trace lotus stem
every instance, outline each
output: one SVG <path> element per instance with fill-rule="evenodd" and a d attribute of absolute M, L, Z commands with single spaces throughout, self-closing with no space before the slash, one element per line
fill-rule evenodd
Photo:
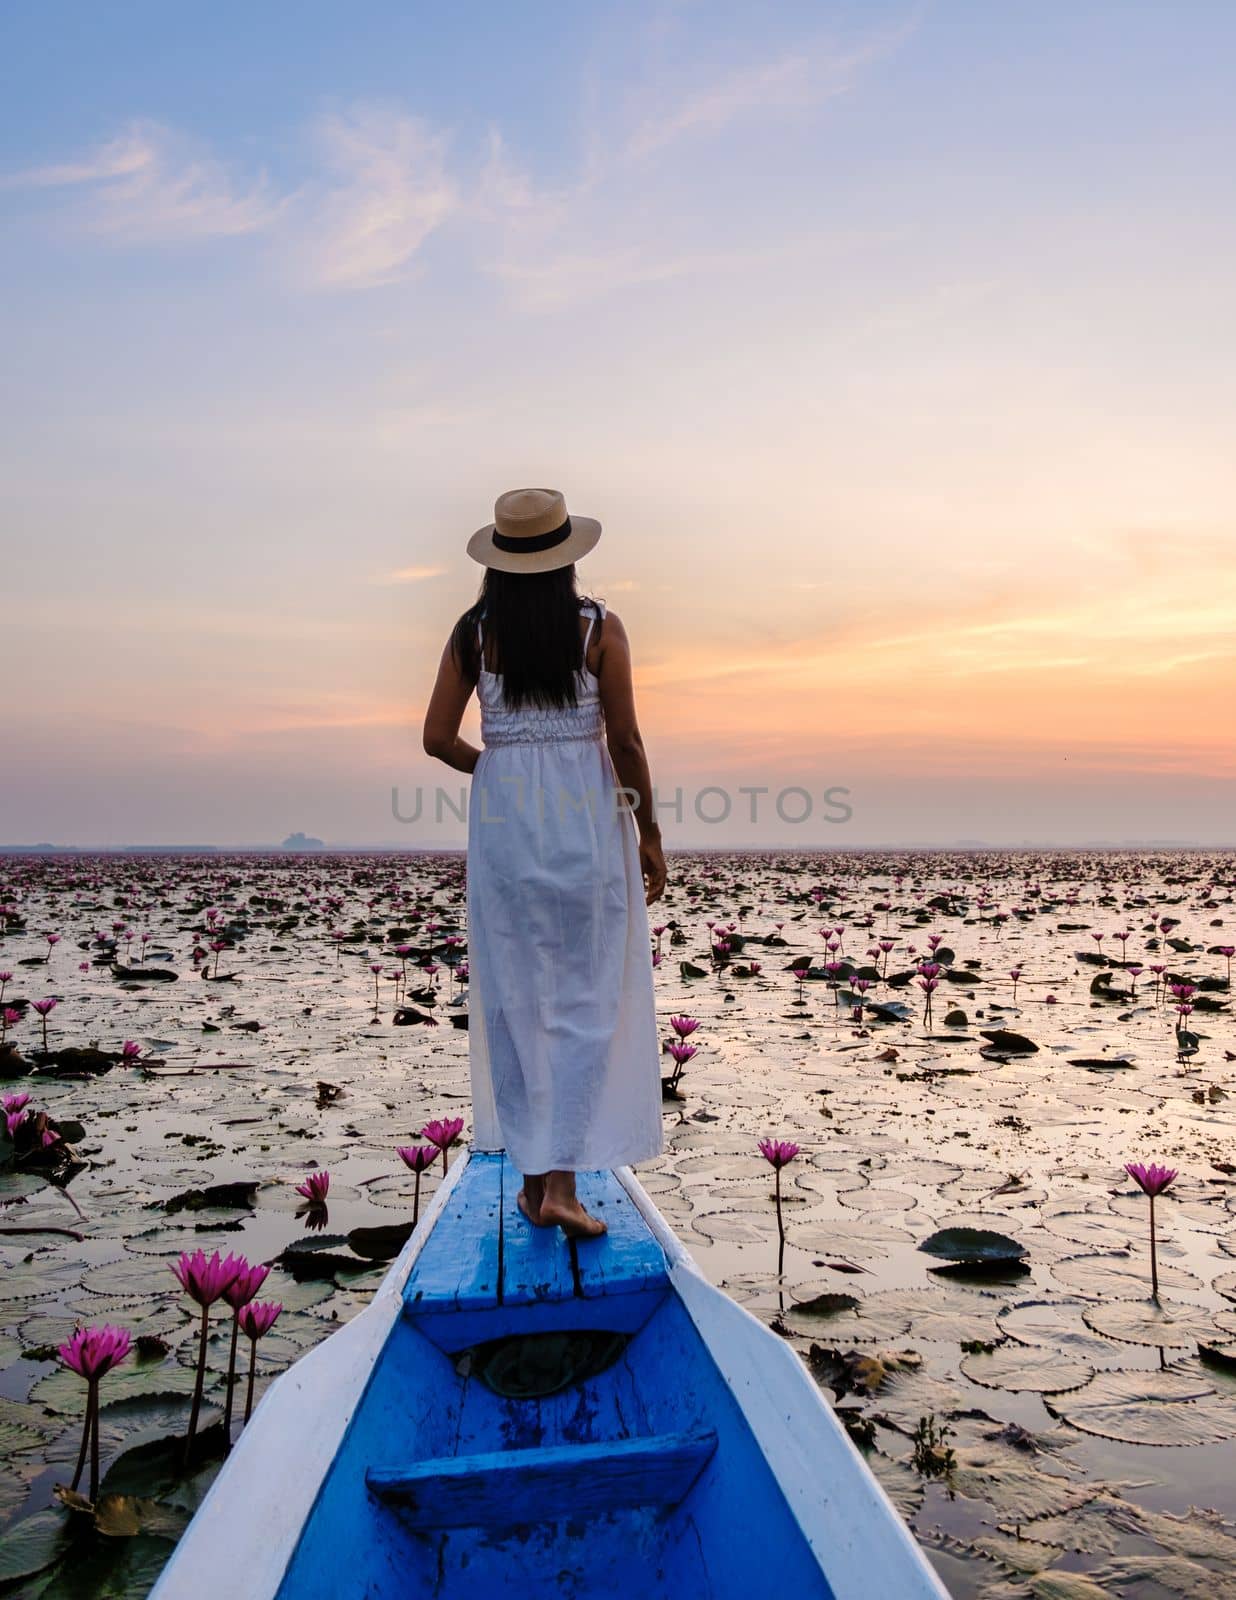
<path fill-rule="evenodd" d="M 91 1414 L 91 1460 L 89 1497 L 93 1505 L 97 1501 L 100 1473 L 99 1403 L 98 1398 L 98 1381 L 90 1383 L 91 1397 L 87 1404 Z"/>
<path fill-rule="evenodd" d="M 203 1390 L 207 1349 L 209 1310 L 208 1305 L 203 1305 L 202 1309 L 197 1368 L 189 1421 L 182 1458 L 182 1464 L 187 1467 L 197 1427 Z"/>
<path fill-rule="evenodd" d="M 1157 1270 L 1157 1251 L 1155 1209 L 1155 1197 L 1152 1193 L 1149 1197 L 1150 1217 L 1150 1247 L 1152 1286 L 1152 1298 L 1157 1305 L 1159 1301 L 1159 1288 Z"/>
<path fill-rule="evenodd" d="M 97 1382 L 88 1383 L 87 1402 L 84 1418 L 82 1438 L 75 1471 L 70 1487 L 76 1492 L 84 1469 L 89 1444 L 92 1434 L 92 1428 L 97 1402 Z"/>
<path fill-rule="evenodd" d="M 226 1388 L 224 1424 L 224 1433 L 225 1449 L 230 1449 L 234 1391 L 236 1377 L 235 1372 L 239 1330 L 238 1314 L 233 1314 Z"/>
<path fill-rule="evenodd" d="M 257 1339 L 250 1339 L 250 1358 L 244 1419 L 245 1424 L 249 1423 L 253 1402 L 255 1376 Z"/>
<path fill-rule="evenodd" d="M 783 1270 L 785 1241 L 785 1234 L 783 1222 L 782 1209 L 780 1167 L 776 1167 L 775 1172 L 775 1194 L 777 1218 L 779 1235 L 778 1276 L 782 1274 Z"/>

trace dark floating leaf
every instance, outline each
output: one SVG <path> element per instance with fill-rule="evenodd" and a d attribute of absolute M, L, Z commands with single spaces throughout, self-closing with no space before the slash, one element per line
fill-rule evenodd
<path fill-rule="evenodd" d="M 1198 1355 L 1203 1363 L 1229 1373 L 1236 1373 L 1236 1345 L 1231 1344 L 1222 1346 L 1198 1343 Z"/>
<path fill-rule="evenodd" d="M 973 1265 L 1014 1262 L 1023 1259 L 1028 1253 L 1026 1247 L 1015 1240 L 997 1232 L 966 1227 L 955 1227 L 938 1231 L 919 1244 L 918 1250 L 954 1263 Z"/>
<path fill-rule="evenodd" d="M 354 1252 L 368 1261 L 383 1262 L 395 1259 L 413 1233 L 413 1225 L 410 1221 L 404 1224 L 393 1224 L 356 1228 L 347 1233 L 347 1242 Z"/>
<path fill-rule="evenodd" d="M 287 1246 L 275 1260 L 296 1282 L 333 1280 L 337 1273 L 355 1274 L 371 1270 L 375 1262 L 352 1255 L 346 1255 L 332 1247 L 349 1243 L 348 1236 L 323 1235 L 314 1239 L 300 1239 Z"/>
<path fill-rule="evenodd" d="M 187 1190 L 163 1202 L 163 1209 L 169 1216 L 184 1211 L 194 1212 L 212 1208 L 227 1209 L 250 1209 L 254 1206 L 258 1179 L 237 1181 Z"/>
<path fill-rule="evenodd" d="M 861 1304 L 858 1297 L 842 1292 L 824 1291 L 809 1299 L 795 1302 L 791 1309 L 794 1316 L 830 1316 L 842 1311 L 853 1310 Z"/>
<path fill-rule="evenodd" d="M 1038 1053 L 1039 1046 L 1027 1037 L 1014 1031 L 1002 1029 L 979 1030 L 984 1038 L 988 1040 L 990 1049 L 994 1053 L 1013 1055 Z"/>
<path fill-rule="evenodd" d="M 935 1277 L 960 1280 L 1012 1282 L 1030 1275 L 1031 1268 L 1024 1260 L 1012 1259 L 998 1259 L 987 1261 L 963 1261 L 951 1262 L 928 1269 Z"/>
<path fill-rule="evenodd" d="M 420 1024 L 427 1025 L 437 1025 L 437 1019 L 432 1017 L 412 1006 L 405 1006 L 396 1011 L 393 1020 L 394 1026 L 408 1026 Z"/>

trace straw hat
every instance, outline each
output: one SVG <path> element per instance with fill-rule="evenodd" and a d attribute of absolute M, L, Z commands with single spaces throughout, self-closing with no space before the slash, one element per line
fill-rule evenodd
<path fill-rule="evenodd" d="M 479 564 L 509 572 L 544 572 L 570 565 L 595 547 L 601 534 L 601 523 L 594 519 L 568 515 L 564 497 L 559 491 L 541 488 L 511 490 L 497 497 L 493 522 L 479 529 L 468 541 L 467 552 Z"/>

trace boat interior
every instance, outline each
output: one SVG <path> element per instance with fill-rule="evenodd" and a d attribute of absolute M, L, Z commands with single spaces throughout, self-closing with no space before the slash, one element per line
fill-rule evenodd
<path fill-rule="evenodd" d="M 709 1348 L 670 1282 L 666 1257 L 628 1191 L 609 1171 L 577 1175 L 579 1198 L 609 1226 L 601 1238 L 567 1241 L 559 1229 L 533 1227 L 515 1203 L 521 1177 L 502 1154 L 473 1153 L 411 1268 L 400 1318 L 382 1350 L 285 1574 L 279 1600 L 353 1596 L 637 1595 L 642 1599 L 745 1595 L 774 1581 L 811 1598 L 831 1595 L 812 1551 Z"/>

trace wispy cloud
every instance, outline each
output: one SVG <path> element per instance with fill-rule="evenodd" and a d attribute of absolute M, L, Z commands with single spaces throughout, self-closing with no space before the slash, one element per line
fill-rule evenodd
<path fill-rule="evenodd" d="M 448 139 L 424 120 L 393 109 L 363 107 L 346 114 L 331 115 L 318 127 L 318 139 L 331 175 L 312 210 L 312 223 L 303 241 L 316 282 L 327 287 L 369 287 L 393 282 L 407 276 L 420 247 L 461 205 L 459 184 L 448 168 Z"/>
<path fill-rule="evenodd" d="M 263 174 L 247 182 L 235 179 L 224 164 L 163 124 L 138 120 L 76 161 L 40 166 L 4 178 L 4 188 L 85 190 L 81 221 L 92 230 L 124 242 L 167 242 L 251 233 L 269 226 L 282 207 Z"/>
<path fill-rule="evenodd" d="M 812 99 L 812 66 L 807 56 L 795 54 L 772 62 L 732 72 L 682 98 L 678 103 L 642 119 L 631 135 L 625 153 L 638 159 L 655 153 L 685 134 L 717 132 L 742 115 L 772 107 L 803 106 Z"/>
<path fill-rule="evenodd" d="M 658 74 L 644 85 L 639 99 L 654 103 L 639 115 L 622 153 L 629 159 L 642 159 L 658 153 L 683 137 L 716 134 L 742 118 L 811 107 L 843 94 L 851 88 L 862 69 L 892 52 L 907 38 L 917 24 L 913 16 L 898 24 L 872 32 L 845 46 L 832 39 L 811 40 L 774 58 L 721 71 L 707 80 L 690 81 L 683 75 Z"/>
<path fill-rule="evenodd" d="M 626 225 L 633 176 L 680 142 L 717 135 L 739 121 L 812 106 L 849 88 L 863 66 L 892 48 L 907 31 L 903 26 L 844 45 L 813 38 L 764 60 L 702 70 L 693 61 L 684 67 L 642 66 L 634 98 L 607 111 L 600 159 L 584 158 L 576 173 L 550 182 L 521 162 L 500 128 L 489 128 L 483 142 L 457 143 L 447 130 L 397 104 L 357 104 L 321 117 L 308 129 L 311 160 L 303 178 L 279 191 L 265 173 L 238 173 L 218 156 L 161 123 L 137 119 L 81 155 L 0 178 L 0 187 L 72 194 L 77 221 L 122 243 L 168 242 L 270 231 L 300 283 L 319 289 L 364 290 L 416 277 L 427 242 L 454 223 L 459 247 L 499 280 L 526 310 L 543 310 L 609 295 L 618 290 L 761 263 L 746 253 L 648 247 L 645 216 L 638 230 Z"/>
<path fill-rule="evenodd" d="M 422 582 L 444 575 L 447 569 L 437 565 L 414 565 L 384 573 L 371 581 L 386 586 L 401 585 Z"/>

